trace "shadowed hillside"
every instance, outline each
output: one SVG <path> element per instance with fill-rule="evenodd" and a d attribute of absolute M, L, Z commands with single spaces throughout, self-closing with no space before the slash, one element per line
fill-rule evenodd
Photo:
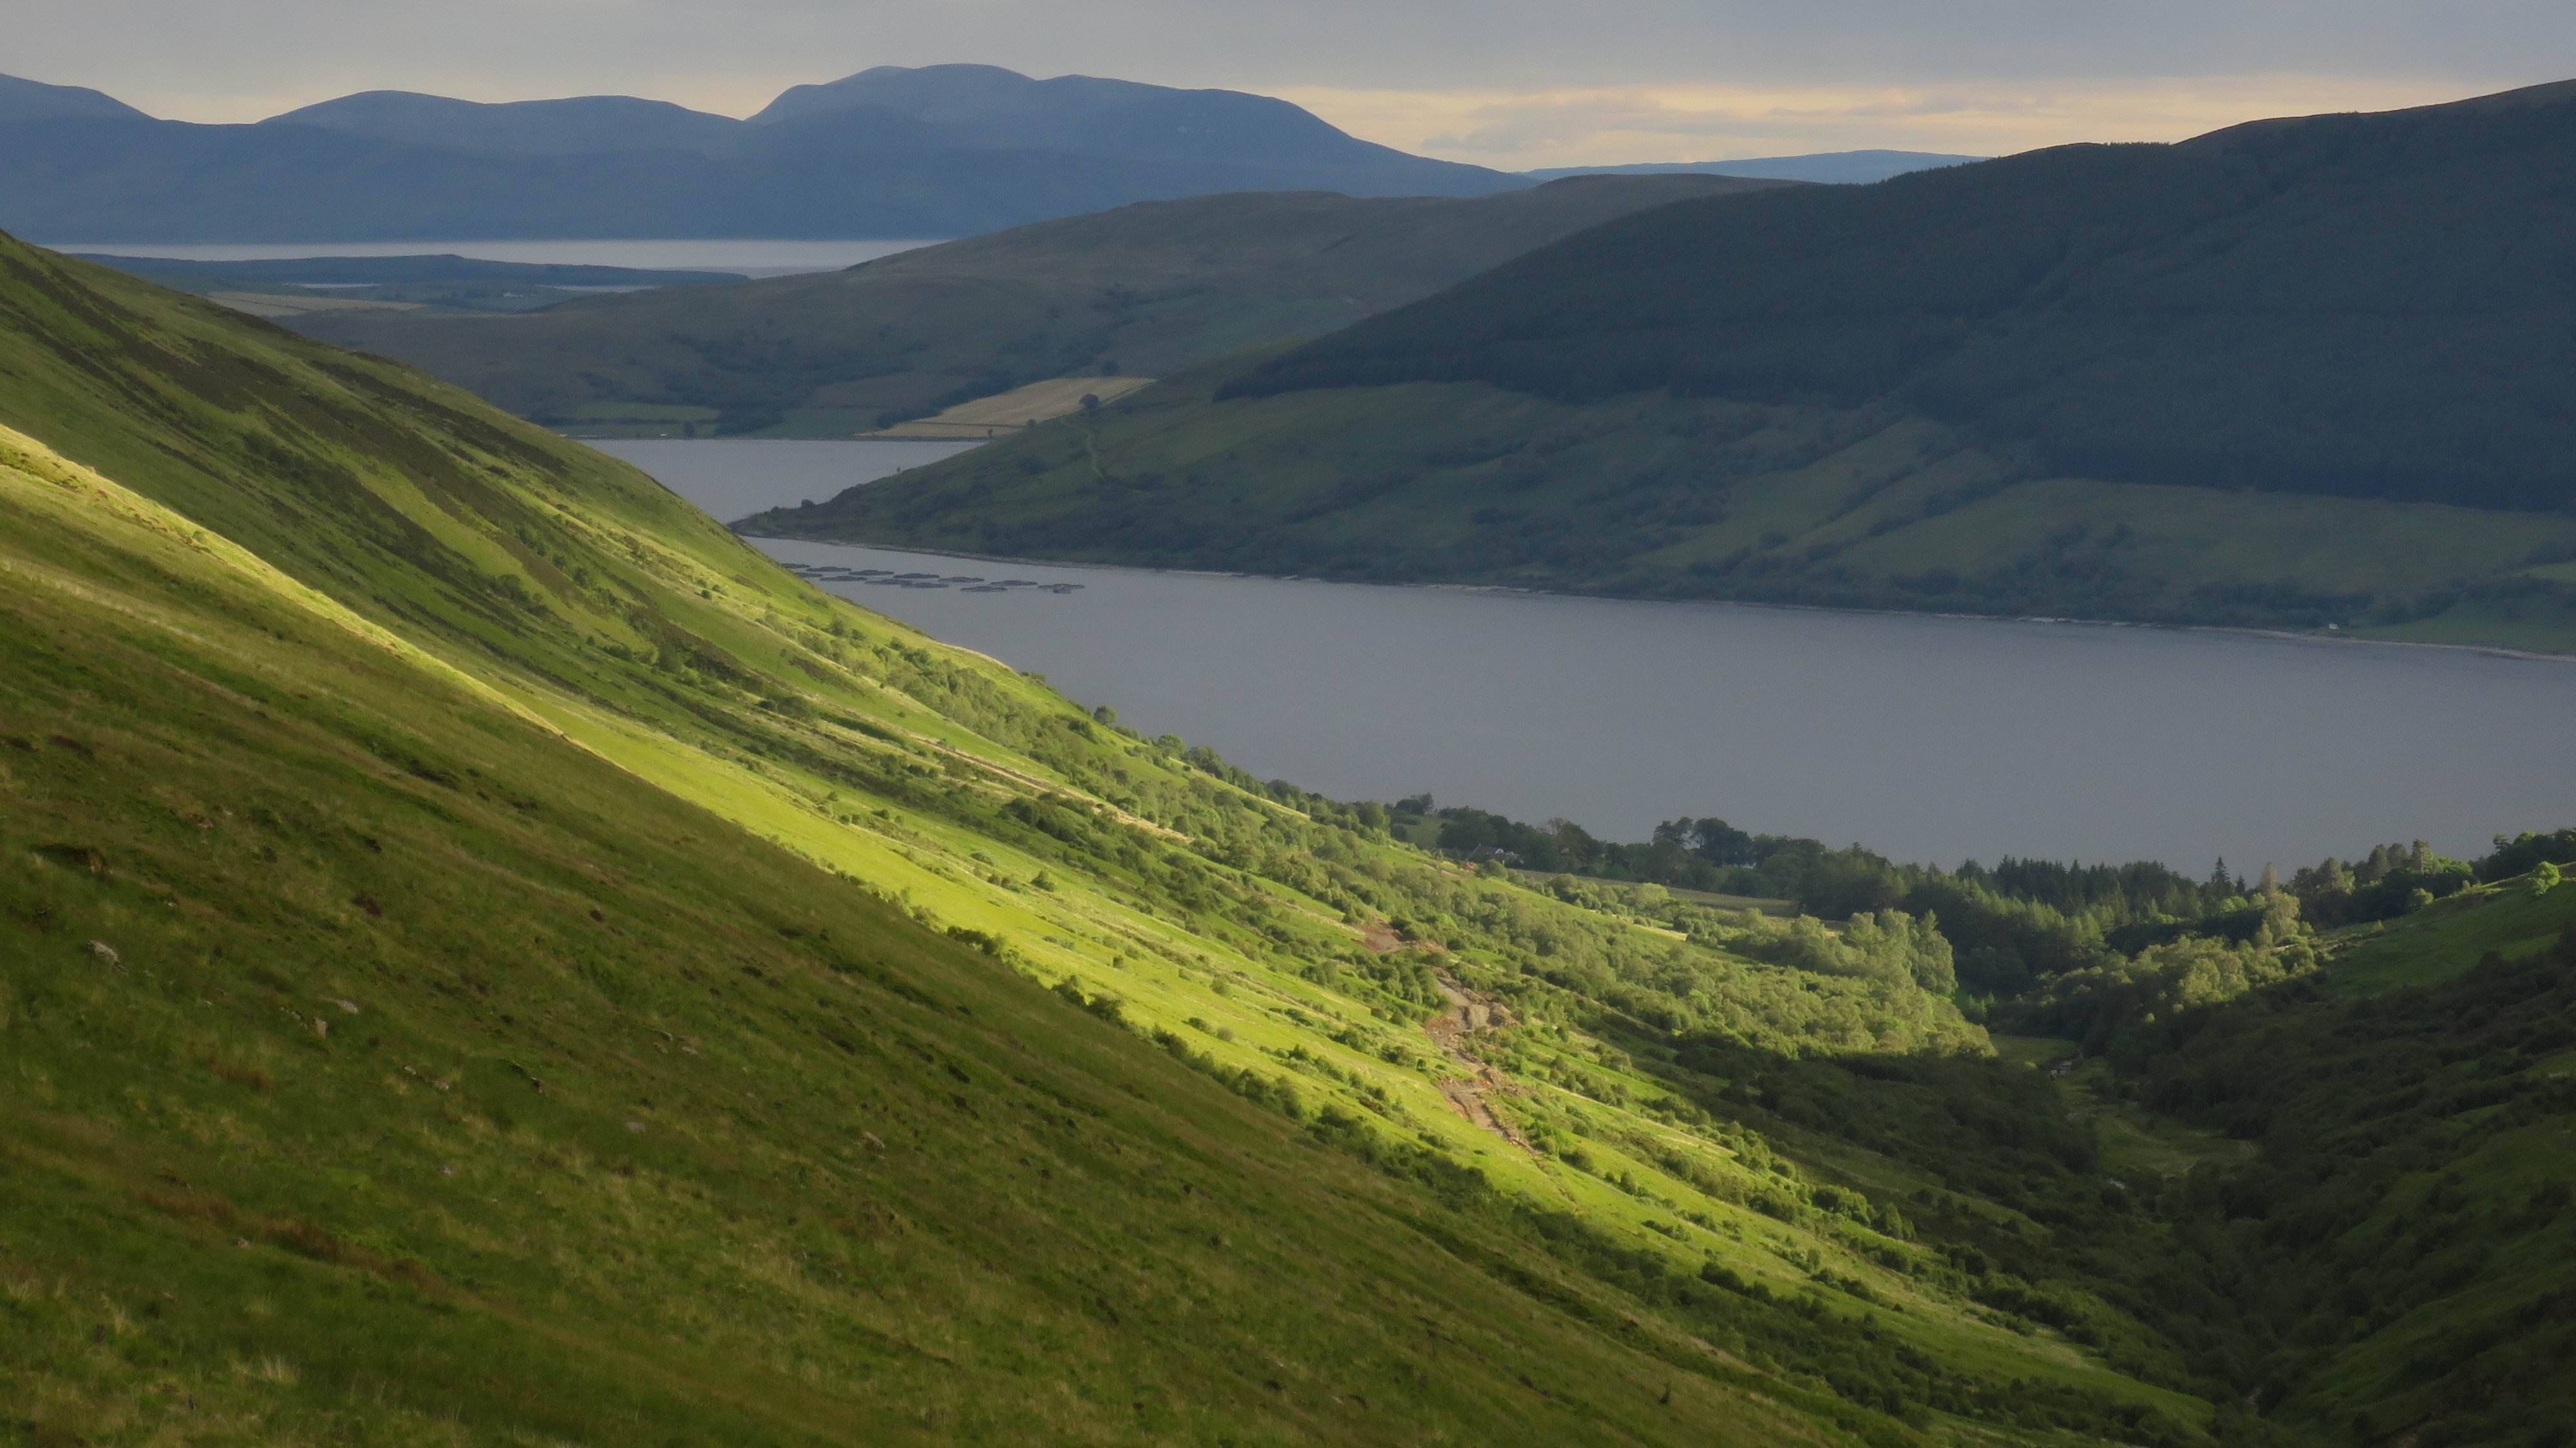
<path fill-rule="evenodd" d="M 1976 161 L 1985 157 L 1956 154 L 1879 149 L 1690 163 L 1654 163 L 1531 170 L 1523 174 L 1542 181 L 1577 175 L 1631 175 L 1707 173 L 1840 184 L 1869 184 L 1912 171 Z"/>
<path fill-rule="evenodd" d="M 2564 647 L 2576 642 L 2570 523 L 2576 252 L 2576 94 L 2550 87 L 2453 107 L 2245 126 L 2175 146 L 2071 147 L 1844 187 L 1679 205 L 1609 223 L 1333 336 L 1138 395 L 1081 438 L 1030 436 L 760 527 L 990 552 L 1378 578 L 1469 580 L 1616 593 L 2302 627 Z"/>
<path fill-rule="evenodd" d="M 2576 196 L 2564 181 L 2576 156 L 2576 86 L 2521 93 L 2517 102 L 2242 127 L 2174 146 L 2071 147 L 1907 177 L 1864 190 L 1781 193 L 1755 207 L 1635 218 L 1264 366 L 1229 395 L 1416 381 L 1479 381 L 1570 403 L 1656 388 L 1681 396 L 1856 405 L 1883 398 L 1983 436 L 2033 445 L 2040 468 L 2117 480 L 2445 502 L 2480 508 L 2551 508 L 2576 498 L 2564 459 L 2576 426 L 2544 401 L 2576 378 L 2564 321 L 2575 310 Z"/>
<path fill-rule="evenodd" d="M 1153 376 L 1246 347 L 1314 335 L 1427 294 L 1554 239 L 1621 214 L 1686 198 L 1753 192 L 1773 184 L 1718 177 L 1586 178 L 1481 199 L 1355 198 L 1319 193 L 1233 195 L 1144 204 L 906 252 L 836 274 L 777 278 L 717 289 L 632 294 L 573 302 L 497 327 L 375 314 L 299 321 L 308 333 L 414 363 L 526 416 L 589 433 L 707 431 L 846 436 L 1062 374 Z"/>

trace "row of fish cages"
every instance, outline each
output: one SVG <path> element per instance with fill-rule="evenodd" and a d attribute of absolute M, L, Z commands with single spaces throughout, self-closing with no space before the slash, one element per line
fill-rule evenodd
<path fill-rule="evenodd" d="M 961 575 L 944 576 L 926 572 L 899 573 L 886 569 L 792 563 L 783 564 L 792 572 L 815 582 L 934 589 L 955 588 L 962 592 L 993 593 L 1028 591 L 1069 594 L 1083 589 L 1083 584 L 1019 579 L 988 580 L 982 577 Z"/>

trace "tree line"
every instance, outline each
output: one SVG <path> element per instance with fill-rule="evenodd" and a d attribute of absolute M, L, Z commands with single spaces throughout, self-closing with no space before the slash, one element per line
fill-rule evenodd
<path fill-rule="evenodd" d="M 1970 997 L 2009 1003 L 2047 984 L 2159 950 L 2170 958 L 2186 939 L 2226 948 L 2272 947 L 2309 928 L 2332 928 L 2403 916 L 2478 883 L 2522 875 L 2539 866 L 2576 864 L 2576 829 L 2495 839 L 2492 853 L 2474 862 L 2441 857 L 2423 840 L 2379 845 L 2350 861 L 2332 857 L 2283 877 L 2268 864 L 2251 883 L 2221 860 L 2200 880 L 2153 861 L 2087 864 L 2007 857 L 1991 867 L 1970 859 L 1954 869 L 1896 862 L 1859 844 L 1838 848 L 1805 837 L 1749 832 L 1716 817 L 1667 819 L 1640 842 L 1607 841 L 1562 818 L 1537 826 L 1474 807 L 1440 806 L 1427 794 L 1384 805 L 1358 805 L 1360 822 L 1401 832 L 1455 858 L 1546 875 L 1565 875 L 1789 902 L 1802 914 L 1834 922 L 1892 911 L 1935 920 L 1955 955 L 1956 984 Z"/>

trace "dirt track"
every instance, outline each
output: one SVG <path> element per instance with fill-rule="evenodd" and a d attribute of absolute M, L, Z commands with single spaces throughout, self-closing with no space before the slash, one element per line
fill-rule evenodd
<path fill-rule="evenodd" d="M 1502 1028 L 1512 1023 L 1509 1013 L 1491 1001 L 1467 991 L 1443 975 L 1437 984 L 1448 1006 L 1424 1024 L 1425 1032 L 1465 1074 L 1438 1082 L 1442 1095 L 1466 1120 L 1524 1150 L 1534 1150 L 1532 1143 L 1491 1109 L 1488 1097 L 1519 1091 L 1509 1078 L 1471 1052 L 1473 1031 Z"/>

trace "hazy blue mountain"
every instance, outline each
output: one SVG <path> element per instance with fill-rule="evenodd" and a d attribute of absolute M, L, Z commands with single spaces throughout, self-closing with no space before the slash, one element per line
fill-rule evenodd
<path fill-rule="evenodd" d="M 1414 156 L 1349 136 L 1301 108 L 1276 98 L 1223 90 L 1185 90 L 1073 74 L 1040 81 L 1000 67 L 958 64 L 913 68 L 880 66 L 828 84 L 793 87 L 752 119 L 754 123 L 777 122 L 865 106 L 895 111 L 936 126 L 974 147 L 1248 160 L 1300 166 L 1349 167 L 1435 182 L 1438 194 L 1452 194 L 1462 171 L 1482 171 Z M 1479 176 L 1481 190 L 1500 189 Z"/>
<path fill-rule="evenodd" d="M 34 239 L 79 242 L 230 242 L 579 237 L 935 238 L 968 235 L 1151 200 L 1236 192 L 1327 190 L 1355 196 L 1484 195 L 1532 184 L 1525 177 L 1409 155 L 1352 138 L 1287 102 L 1233 92 L 1181 90 L 1077 76 L 1042 81 L 989 67 L 879 68 L 829 85 L 795 88 L 749 123 L 625 96 L 488 104 L 390 91 L 347 96 L 241 127 L 157 121 L 93 93 L 36 85 L 14 110 L 0 94 L 0 226 Z"/>
<path fill-rule="evenodd" d="M 862 105 L 882 106 L 940 123 L 981 123 L 1005 116 L 1026 116 L 1046 107 L 1041 98 L 1067 94 L 1066 81 L 1115 86 L 1131 83 L 1093 81 L 1082 77 L 1063 77 L 1043 82 L 997 66 L 952 64 L 924 67 L 878 66 L 831 82 L 792 86 L 750 119 L 755 123 L 770 123 Z M 1136 85 L 1138 91 L 1154 91 L 1166 88 Z"/>
<path fill-rule="evenodd" d="M 0 124 L 14 121 L 55 117 L 123 117 L 146 118 L 144 113 L 99 91 L 82 87 L 54 85 L 0 74 Z"/>
<path fill-rule="evenodd" d="M 388 141 L 473 151 L 558 154 L 667 149 L 701 149 L 726 141 L 744 127 L 736 119 L 690 110 L 672 103 L 621 96 L 599 96 L 489 104 L 401 91 L 366 91 L 269 117 L 264 126 L 301 125 Z"/>
<path fill-rule="evenodd" d="M 1846 184 L 1866 184 L 1915 171 L 1966 163 L 1988 158 L 1967 155 L 1876 149 L 1802 155 L 1683 163 L 1654 163 L 1608 166 L 1540 169 L 1521 173 L 1537 180 L 1551 180 L 1574 175 L 1607 174 L 1629 175 L 1694 173 Z"/>

